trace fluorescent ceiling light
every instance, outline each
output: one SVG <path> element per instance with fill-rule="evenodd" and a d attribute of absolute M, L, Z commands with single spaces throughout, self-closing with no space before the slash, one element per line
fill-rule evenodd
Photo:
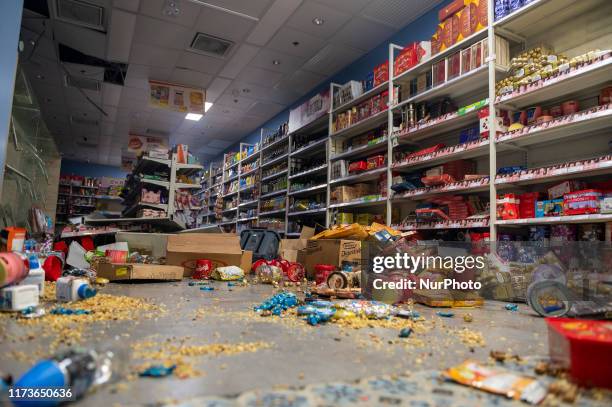
<path fill-rule="evenodd" d="M 190 113 L 188 113 L 185 118 L 185 119 L 193 121 L 199 121 L 203 116 L 202 114 Z"/>
<path fill-rule="evenodd" d="M 206 112 L 212 107 L 213 103 L 211 102 L 205 102 L 204 107 L 205 112 Z"/>

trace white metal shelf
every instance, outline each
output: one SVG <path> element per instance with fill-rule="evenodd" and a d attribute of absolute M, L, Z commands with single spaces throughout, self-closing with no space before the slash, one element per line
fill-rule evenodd
<path fill-rule="evenodd" d="M 261 179 L 261 182 L 269 181 L 269 180 L 277 178 L 282 176 L 288 173 L 288 169 L 285 169 L 281 171 L 273 174 L 272 174 Z"/>
<path fill-rule="evenodd" d="M 256 167 L 256 168 L 250 170 L 243 173 L 240 173 L 240 177 L 243 178 L 248 176 L 254 173 L 260 169 L 260 167 Z"/>
<path fill-rule="evenodd" d="M 430 154 L 424 155 L 422 159 L 406 162 L 398 162 L 393 164 L 392 169 L 395 170 L 403 170 L 407 169 L 412 170 L 429 167 L 439 163 L 461 159 L 465 159 L 472 158 L 488 154 L 489 143 L 487 139 L 478 143 L 470 144 L 462 148 L 458 148 L 453 152 L 446 154 L 437 155 L 432 158 L 424 158 L 431 155 Z"/>
<path fill-rule="evenodd" d="M 262 162 L 261 166 L 260 166 L 262 169 L 270 166 L 276 163 L 278 163 L 282 161 L 282 160 L 286 160 L 288 156 L 288 153 L 284 153 L 284 154 L 278 157 L 266 162 Z"/>
<path fill-rule="evenodd" d="M 432 65 L 461 49 L 466 48 L 487 37 L 487 30 L 483 29 L 456 43 L 426 60 L 422 61 L 413 67 L 392 78 L 394 83 L 395 83 L 404 85 L 421 73 L 430 70 Z"/>
<path fill-rule="evenodd" d="M 330 156 L 330 160 L 333 161 L 348 157 L 355 157 L 360 156 L 364 154 L 370 154 L 381 151 L 385 150 L 387 147 L 387 137 L 383 137 L 380 139 L 376 139 L 377 141 L 352 149 Z"/>
<path fill-rule="evenodd" d="M 489 190 L 489 181 L 481 185 L 469 186 L 463 186 L 459 183 L 456 183 L 442 187 L 420 188 L 412 192 L 401 193 L 399 194 L 393 194 L 392 201 L 421 200 L 428 199 L 437 195 L 452 194 L 468 194 L 487 191 Z"/>
<path fill-rule="evenodd" d="M 229 192 L 226 194 L 224 194 L 222 195 L 223 199 L 231 197 L 237 194 L 238 194 L 238 190 L 230 192 Z"/>
<path fill-rule="evenodd" d="M 582 91 L 586 88 L 591 88 L 608 83 L 612 77 L 612 55 L 607 58 L 575 69 L 564 75 L 560 75 L 528 86 L 526 90 L 497 97 L 495 102 L 503 107 L 508 106 L 516 110 L 522 107 L 537 105 L 539 103 L 552 100 L 578 92 Z"/>
<path fill-rule="evenodd" d="M 321 139 L 313 142 L 296 150 L 291 152 L 290 155 L 292 157 L 297 156 L 308 153 L 313 152 L 317 149 L 321 147 L 324 147 L 327 141 L 327 137 L 325 137 Z"/>
<path fill-rule="evenodd" d="M 287 192 L 287 189 L 282 189 L 280 190 L 271 192 L 261 195 L 260 200 L 262 199 L 269 198 L 274 196 L 283 194 Z"/>
<path fill-rule="evenodd" d="M 570 121 L 565 116 L 545 125 L 536 125 L 527 127 L 520 131 L 504 133 L 499 135 L 496 141 L 498 148 L 503 148 L 503 144 L 509 144 L 514 146 L 523 147 L 536 144 L 541 144 L 561 140 L 569 137 L 591 133 L 612 127 L 612 105 L 608 105 L 608 108 L 600 110 L 591 114 L 574 115 L 574 120 Z"/>
<path fill-rule="evenodd" d="M 286 215 L 289 217 L 294 217 L 307 215 L 311 215 L 324 214 L 326 210 L 325 206 L 324 208 L 319 208 L 315 209 L 300 211 L 290 212 Z"/>
<path fill-rule="evenodd" d="M 328 207 L 331 209 L 350 208 L 361 207 L 366 207 L 377 206 L 385 204 L 387 199 L 386 197 L 377 196 L 372 198 L 364 197 L 348 202 L 339 203 L 335 204 L 332 204 Z"/>
<path fill-rule="evenodd" d="M 530 173 L 523 175 L 519 179 L 513 180 L 507 177 L 496 179 L 494 184 L 499 188 L 509 188 L 524 185 L 528 185 L 552 182 L 557 180 L 581 178 L 586 177 L 591 177 L 599 175 L 604 175 L 612 173 L 612 160 L 604 160 L 592 166 L 576 165 L 560 170 L 556 173 L 552 173 L 548 175 L 540 176 Z"/>
<path fill-rule="evenodd" d="M 335 114 L 349 109 L 354 106 L 358 105 L 359 103 L 363 102 L 372 97 L 383 92 L 388 89 L 389 82 L 386 81 L 356 97 L 350 101 L 343 104 L 337 107 L 332 108 L 331 112 Z M 333 101 L 333 95 L 330 100 Z"/>
<path fill-rule="evenodd" d="M 363 182 L 377 179 L 381 174 L 387 170 L 387 166 L 371 170 L 360 173 L 359 174 L 351 175 L 340 178 L 330 180 L 329 184 L 352 183 Z"/>
<path fill-rule="evenodd" d="M 256 220 L 259 218 L 256 216 L 252 216 L 254 217 L 240 218 L 237 221 L 238 223 L 252 221 Z"/>
<path fill-rule="evenodd" d="M 475 93 L 481 89 L 485 94 L 488 81 L 488 65 L 484 65 L 438 85 L 408 98 L 392 106 L 392 110 L 410 103 L 418 103 L 427 100 L 431 100 L 443 96 L 447 96 L 453 99 L 466 95 Z"/>
<path fill-rule="evenodd" d="M 298 190 L 288 192 L 288 195 L 291 196 L 299 195 L 303 194 L 307 194 L 320 191 L 321 190 L 326 188 L 328 184 L 319 184 L 321 185 L 317 185 L 310 187 Z"/>
<path fill-rule="evenodd" d="M 464 115 L 458 115 L 457 111 L 445 120 L 437 120 L 422 124 L 417 127 L 410 129 L 406 129 L 402 131 L 395 133 L 392 137 L 394 141 L 396 140 L 399 145 L 405 144 L 422 140 L 426 138 L 464 128 L 471 123 L 478 122 L 478 110 L 474 110 Z"/>
<path fill-rule="evenodd" d="M 257 206 L 258 201 L 257 199 L 249 201 L 239 203 L 239 208 L 242 207 Z"/>
<path fill-rule="evenodd" d="M 261 153 L 262 153 L 268 149 L 276 145 L 280 145 L 280 144 L 289 140 L 289 136 L 287 135 L 286 135 L 281 138 L 271 143 L 264 146 L 262 144 Z"/>
<path fill-rule="evenodd" d="M 308 175 L 311 175 L 316 173 L 321 172 L 326 169 L 327 169 L 328 165 L 324 164 L 325 165 L 318 166 L 314 168 L 292 175 L 288 176 L 290 180 L 294 179 Z"/>
<path fill-rule="evenodd" d="M 247 185 L 247 186 L 240 189 L 239 190 L 240 193 L 252 190 L 254 187 L 255 189 L 256 184 L 250 184 L 252 185 Z"/>
<path fill-rule="evenodd" d="M 175 188 L 178 189 L 200 189 L 200 186 L 196 184 L 180 183 L 176 182 L 178 183 L 175 183 Z"/>
<path fill-rule="evenodd" d="M 274 210 L 270 211 L 262 212 L 258 215 L 261 217 L 262 216 L 268 216 L 280 214 L 284 214 L 286 211 L 285 207 L 281 209 Z"/>
<path fill-rule="evenodd" d="M 256 151 L 255 152 L 239 161 L 240 164 L 248 163 L 249 162 L 254 161 L 253 158 L 259 158 L 260 154 L 259 151 L 260 150 Z"/>
<path fill-rule="evenodd" d="M 348 137 L 359 134 L 371 129 L 375 128 L 380 125 L 386 122 L 387 116 L 387 108 L 375 114 L 357 122 L 347 127 L 330 134 L 331 137 Z"/>
<path fill-rule="evenodd" d="M 612 214 L 585 214 L 583 215 L 557 216 L 552 217 L 532 218 L 515 219 L 507 220 L 497 220 L 495 224 L 502 226 L 529 225 L 561 224 L 576 223 L 593 223 L 612 222 Z"/>

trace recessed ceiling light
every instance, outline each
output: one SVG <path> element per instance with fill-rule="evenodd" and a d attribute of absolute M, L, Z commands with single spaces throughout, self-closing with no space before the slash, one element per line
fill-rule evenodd
<path fill-rule="evenodd" d="M 205 112 L 207 112 L 213 105 L 213 103 L 211 102 L 205 102 L 204 107 Z"/>
<path fill-rule="evenodd" d="M 39 74 L 35 76 L 37 77 L 36 78 L 40 80 L 45 78 L 44 77 L 44 76 Z"/>
<path fill-rule="evenodd" d="M 197 121 L 199 121 L 203 116 L 202 114 L 190 113 L 188 113 L 185 117 L 186 120 Z"/>
<path fill-rule="evenodd" d="M 319 26 L 323 25 L 325 21 L 323 18 L 319 17 L 314 17 L 312 21 L 313 24 Z"/>
<path fill-rule="evenodd" d="M 250 93 L 250 89 L 248 88 L 243 88 L 242 91 L 244 93 Z"/>
<path fill-rule="evenodd" d="M 180 6 L 178 0 L 166 0 L 162 8 L 162 14 L 169 17 L 174 17 L 178 16 L 181 12 Z"/>
<path fill-rule="evenodd" d="M 281 63 L 281 61 L 277 59 L 275 59 L 272 61 L 273 65 L 280 65 Z"/>
<path fill-rule="evenodd" d="M 293 40 L 292 45 L 296 47 L 300 45 L 300 42 L 298 41 L 294 41 Z"/>

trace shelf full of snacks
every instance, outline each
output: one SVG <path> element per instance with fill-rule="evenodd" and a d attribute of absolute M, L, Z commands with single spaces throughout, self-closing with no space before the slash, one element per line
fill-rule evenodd
<path fill-rule="evenodd" d="M 61 175 L 59 187 L 56 214 L 56 224 L 66 224 L 69 217 L 85 216 L 93 212 L 96 208 L 98 201 L 99 179 L 90 177 L 86 177 L 75 175 Z"/>
<path fill-rule="evenodd" d="M 288 132 L 288 122 L 284 122 L 275 129 L 261 129 L 260 140 L 261 147 L 260 162 L 259 186 L 257 188 L 257 195 L 258 203 L 257 207 L 245 207 L 245 217 L 257 217 L 257 221 L 250 221 L 252 225 L 261 227 L 266 225 L 271 227 L 275 230 L 284 233 L 286 228 L 287 195 L 288 185 L 290 136 Z"/>
<path fill-rule="evenodd" d="M 206 210 L 202 197 L 198 191 L 201 187 L 204 169 L 197 161 L 193 155 L 189 153 L 187 145 L 178 145 L 175 151 L 157 151 L 142 154 L 135 166 L 133 172 L 128 175 L 120 195 L 125 206 L 119 218 L 105 218 L 98 216 L 93 216 L 86 219 L 86 223 L 93 224 L 119 224 L 123 226 L 127 224 L 137 225 L 146 231 L 148 225 L 167 230 L 179 230 L 198 226 L 198 217 L 201 212 Z"/>
<path fill-rule="evenodd" d="M 239 233 L 243 230 L 255 227 L 258 214 L 258 209 L 257 202 L 260 196 L 261 166 L 261 151 L 260 153 L 261 140 L 254 144 L 241 143 L 240 148 L 241 154 L 239 168 L 239 186 L 236 216 L 236 232 Z"/>
<path fill-rule="evenodd" d="M 287 208 L 285 221 L 287 234 L 299 234 L 304 226 L 313 228 L 317 225 L 326 225 L 327 220 L 327 198 L 326 191 L 328 160 L 328 117 L 321 119 L 315 121 L 315 124 L 301 128 L 289 134 L 289 143 L 290 151 L 287 192 Z"/>

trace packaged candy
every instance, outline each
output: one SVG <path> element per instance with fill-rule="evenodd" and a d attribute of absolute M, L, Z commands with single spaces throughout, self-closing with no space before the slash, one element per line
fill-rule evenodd
<path fill-rule="evenodd" d="M 532 404 L 537 404 L 543 400 L 547 393 L 546 387 L 534 378 L 517 374 L 512 372 L 490 368 L 473 361 L 466 361 L 459 365 L 448 369 L 444 373 L 447 378 L 461 384 L 472 387 L 492 393 L 502 395 L 515 400 L 520 400 Z"/>
<path fill-rule="evenodd" d="M 212 277 L 217 280 L 226 281 L 240 280 L 244 278 L 245 275 L 243 270 L 239 267 L 235 266 L 228 266 L 224 267 L 218 267 L 213 271 Z"/>

